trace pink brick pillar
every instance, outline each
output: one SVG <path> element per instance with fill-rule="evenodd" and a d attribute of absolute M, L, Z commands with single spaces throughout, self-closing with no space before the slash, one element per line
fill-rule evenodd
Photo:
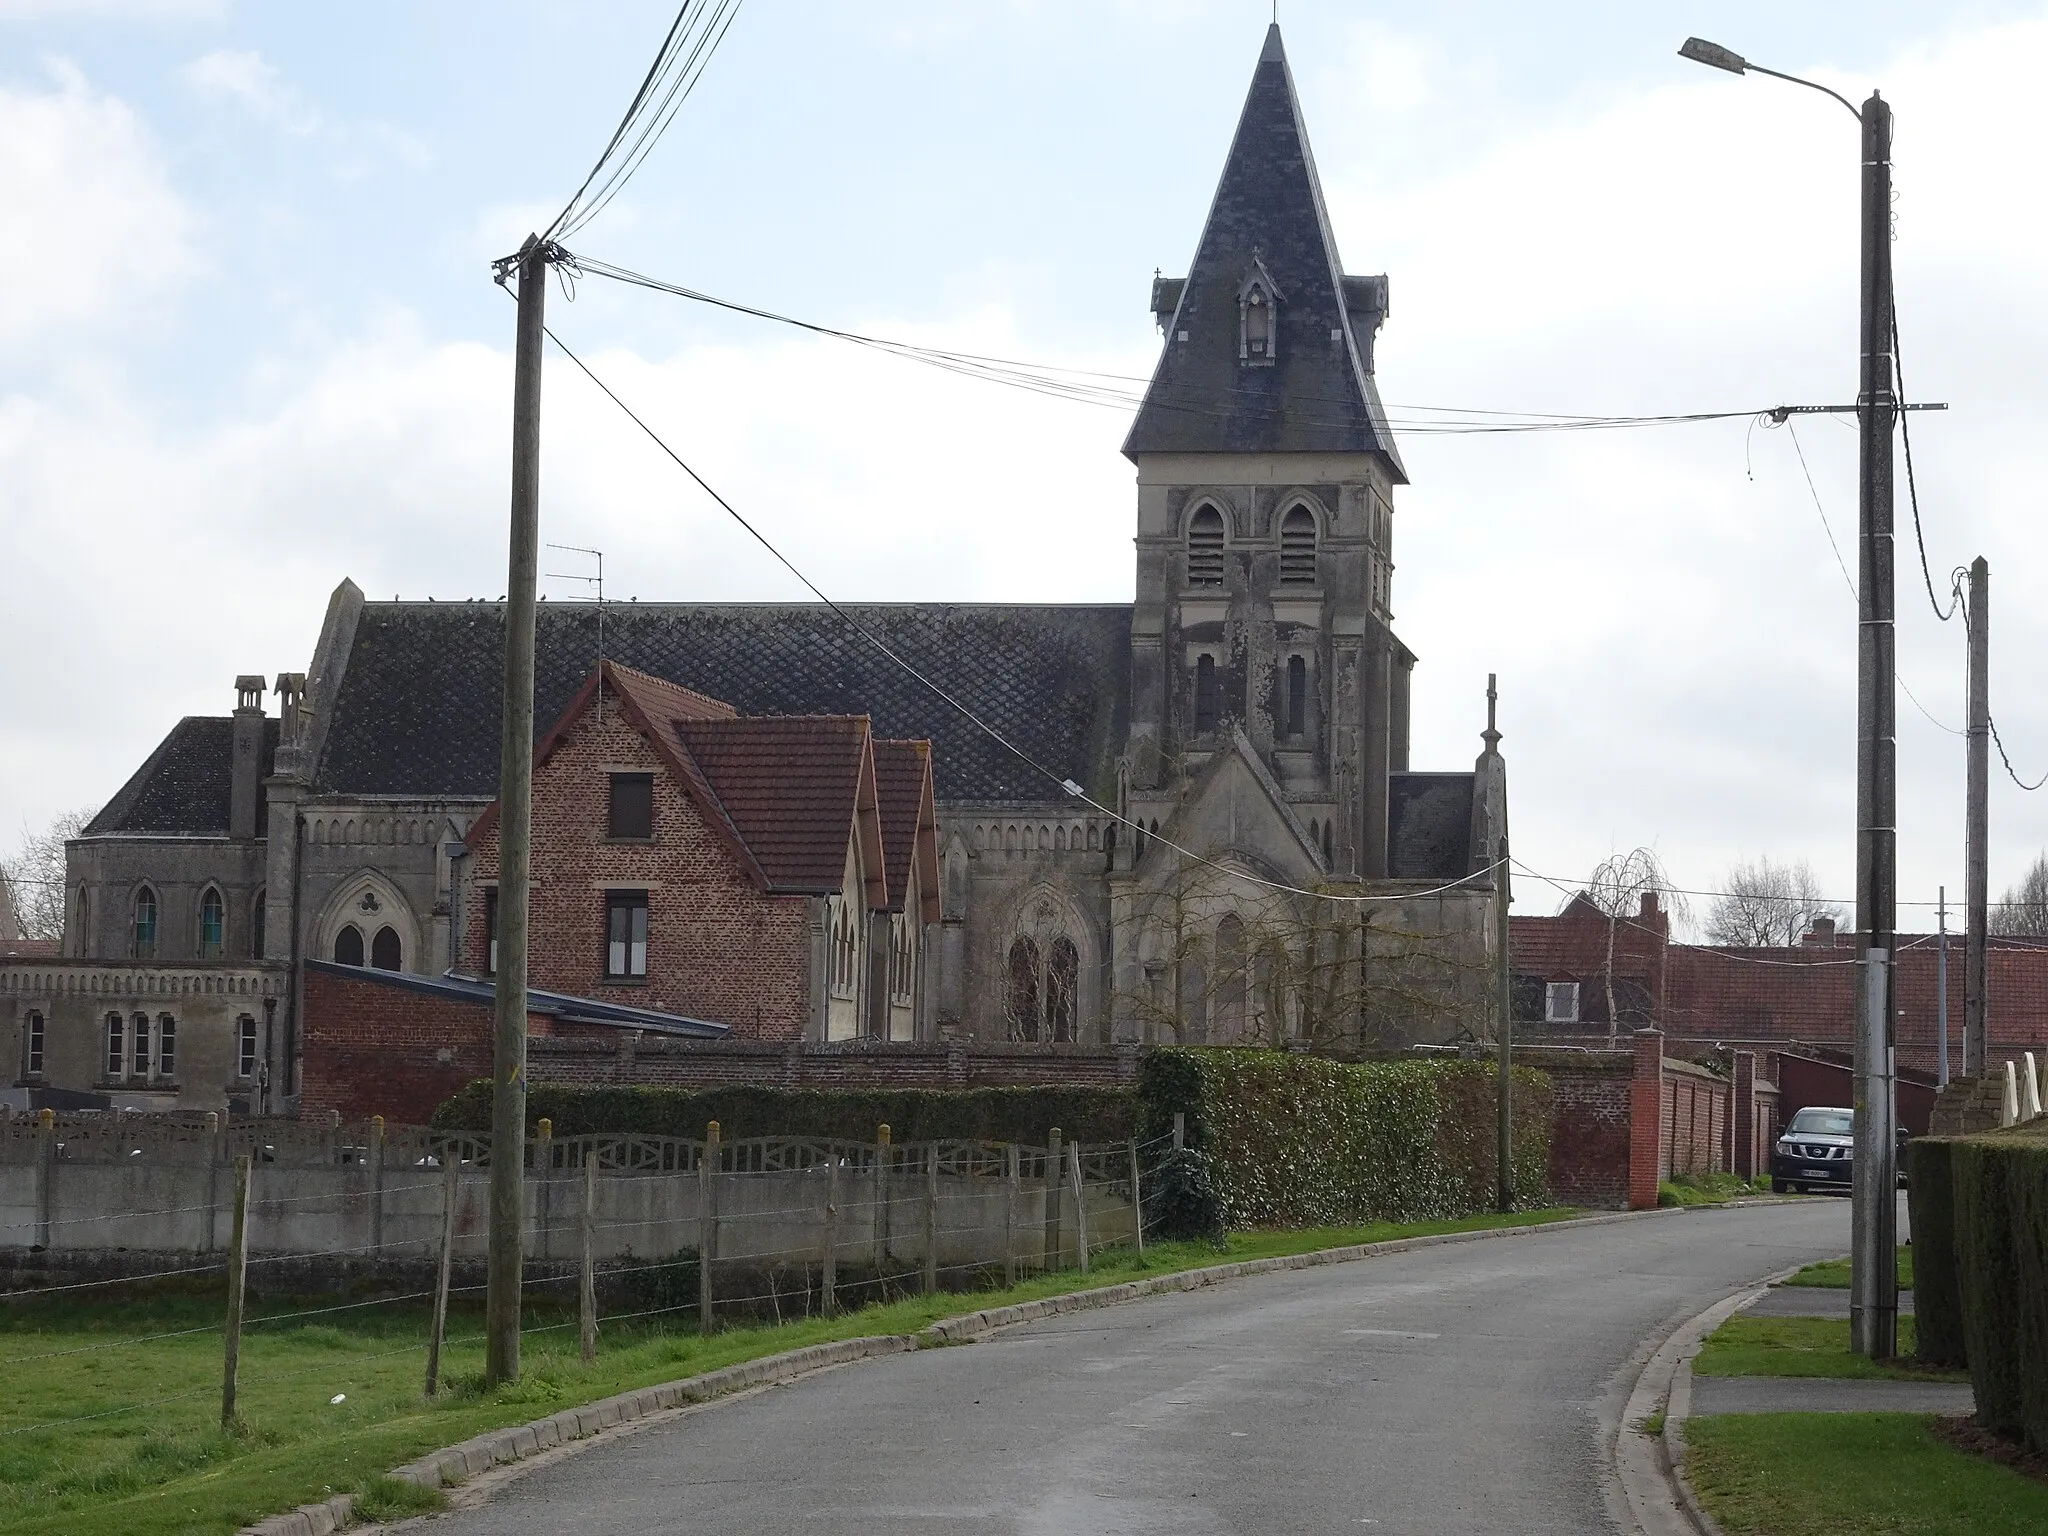
<path fill-rule="evenodd" d="M 1629 1155 L 1629 1209 L 1649 1209 L 1657 1204 L 1663 1137 L 1663 1035 L 1654 1028 L 1639 1029 L 1633 1038 L 1634 1059 L 1631 1086 L 1631 1113 Z"/>

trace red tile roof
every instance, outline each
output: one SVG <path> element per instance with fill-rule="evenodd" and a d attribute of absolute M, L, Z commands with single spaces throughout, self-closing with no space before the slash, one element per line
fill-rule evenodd
<path fill-rule="evenodd" d="M 926 901 L 936 900 L 936 826 L 929 742 L 876 739 L 873 746 L 889 905 L 893 911 L 903 908 L 914 863 L 929 864 L 919 870 Z"/>
<path fill-rule="evenodd" d="M 869 721 L 860 715 L 676 720 L 670 729 L 765 876 L 770 889 L 822 893 L 841 888 L 850 838 L 861 835 L 872 884 L 870 906 L 887 906 Z"/>

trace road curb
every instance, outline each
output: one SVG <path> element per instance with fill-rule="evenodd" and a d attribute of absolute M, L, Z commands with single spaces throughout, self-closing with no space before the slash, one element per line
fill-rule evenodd
<path fill-rule="evenodd" d="M 1682 1473 L 1685 1444 L 1682 1429 L 1690 1408 L 1691 1364 L 1707 1336 L 1737 1312 L 1805 1266 L 1795 1264 L 1717 1302 L 1676 1326 L 1639 1370 L 1617 1430 L 1614 1451 L 1614 1469 L 1637 1532 L 1644 1536 L 1723 1536 L 1721 1529 L 1700 1505 Z M 1660 1433 L 1654 1438 L 1638 1427 L 1660 1411 L 1664 1414 Z"/>
<path fill-rule="evenodd" d="M 389 1476 L 435 1490 L 453 1487 L 495 1467 L 511 1464 L 655 1414 L 793 1380 L 811 1372 L 878 1356 L 970 1342 L 998 1329 L 1162 1294 L 1193 1291 L 1241 1278 L 1359 1260 L 1421 1248 L 1688 1214 L 1686 1207 L 1581 1216 L 1530 1225 L 1395 1239 L 1206 1267 L 971 1312 L 940 1320 L 913 1334 L 869 1336 L 808 1346 L 617 1395 L 509 1428 L 490 1431 L 400 1466 Z M 328 1536 L 350 1524 L 354 1495 L 339 1494 L 241 1528 L 237 1536 Z"/>

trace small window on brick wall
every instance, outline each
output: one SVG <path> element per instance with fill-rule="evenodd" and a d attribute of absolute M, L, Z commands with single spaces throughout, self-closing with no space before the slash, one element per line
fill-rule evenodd
<path fill-rule="evenodd" d="M 605 976 L 609 979 L 637 979 L 646 977 L 648 970 L 648 892 L 640 891 L 609 891 L 606 900 L 606 923 Z"/>
<path fill-rule="evenodd" d="M 1550 982 L 1547 987 L 1545 1019 L 1551 1023 L 1574 1023 L 1579 1021 L 1579 984 L 1575 982 Z"/>
<path fill-rule="evenodd" d="M 608 838 L 626 840 L 650 840 L 653 835 L 653 775 L 646 773 L 614 773 L 609 776 L 609 796 L 607 834 Z"/>

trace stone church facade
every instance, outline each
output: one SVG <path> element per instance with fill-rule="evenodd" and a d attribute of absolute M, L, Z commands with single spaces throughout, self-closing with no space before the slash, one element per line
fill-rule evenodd
<path fill-rule="evenodd" d="M 853 621 L 976 713 L 968 720 L 823 605 L 609 605 L 543 605 L 538 626 L 535 719 L 554 720 L 602 659 L 729 701 L 741 714 L 865 714 L 878 736 L 930 741 L 937 791 L 940 918 L 924 951 L 917 1035 L 988 1040 L 1256 1042 L 1351 1053 L 1486 1032 L 1501 938 L 1493 872 L 1506 842 L 1505 771 L 1492 730 L 1473 768 L 1419 773 L 1408 762 L 1412 654 L 1392 631 L 1394 496 L 1407 477 L 1376 390 L 1372 344 L 1389 311 L 1387 279 L 1343 272 L 1277 27 L 1270 31 L 1188 275 L 1152 284 L 1162 355 L 1123 450 L 1137 470 L 1135 601 L 1106 605 L 846 604 Z M 106 1068 L 102 1016 L 163 1011 L 122 991 L 232 985 L 179 1045 L 208 1075 L 183 1101 L 291 1107 L 304 960 L 360 954 L 365 963 L 430 975 L 460 968 L 466 834 L 496 793 L 503 613 L 498 603 L 370 602 L 346 579 L 333 594 L 310 670 L 278 675 L 279 718 L 265 719 L 263 679 L 240 678 L 233 717 L 184 720 L 70 849 L 71 911 L 61 961 L 0 967 L 0 1028 L 22 1036 L 32 1011 L 71 1057 Z"/>

